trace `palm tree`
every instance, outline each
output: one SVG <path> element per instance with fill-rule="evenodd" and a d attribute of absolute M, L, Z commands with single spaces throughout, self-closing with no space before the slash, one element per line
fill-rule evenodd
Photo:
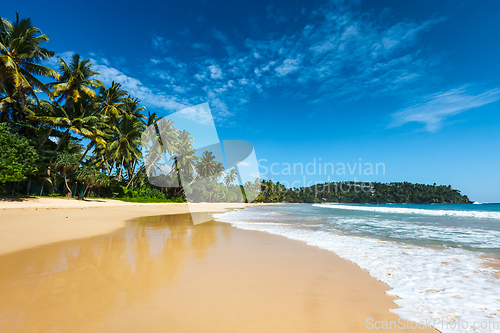
<path fill-rule="evenodd" d="M 123 106 L 124 112 L 130 115 L 134 115 L 142 121 L 146 118 L 145 115 L 141 113 L 142 111 L 146 110 L 146 107 L 142 106 L 140 106 L 140 100 L 136 98 L 135 99 L 129 96 L 127 96 L 124 101 L 124 105 Z"/>
<path fill-rule="evenodd" d="M 92 131 L 90 135 L 86 135 L 85 137 L 90 140 L 90 143 L 88 144 L 86 149 L 79 161 L 80 165 L 83 161 L 83 160 L 91 148 L 98 145 L 105 148 L 107 143 L 105 139 L 111 135 L 106 133 L 106 129 L 110 127 L 105 123 L 101 117 L 98 117 L 96 124 L 92 127 Z"/>
<path fill-rule="evenodd" d="M 38 106 L 33 106 L 34 115 L 26 117 L 31 120 L 33 120 L 50 125 L 47 134 L 41 142 L 37 149 L 38 152 L 40 152 L 46 142 L 51 135 L 53 130 L 58 126 L 62 126 L 65 122 L 66 114 L 62 108 L 57 104 L 42 100 Z"/>
<path fill-rule="evenodd" d="M 85 187 L 79 198 L 80 199 L 84 199 L 86 194 L 89 189 L 96 187 L 101 187 L 109 185 L 110 182 L 108 177 L 104 174 L 98 171 L 95 167 L 86 165 L 81 168 L 76 174 L 76 180 L 84 183 Z"/>
<path fill-rule="evenodd" d="M 193 147 L 193 138 L 188 131 L 184 130 L 178 134 L 178 138 L 177 143 L 175 147 L 173 147 L 174 151 L 173 150 L 174 155 L 170 158 L 174 161 L 172 168 L 172 172 L 180 172 L 188 175 L 192 174 L 192 170 L 196 164 L 197 157 L 195 155 L 196 152 Z"/>
<path fill-rule="evenodd" d="M 116 126 L 113 127 L 113 131 L 115 132 L 115 136 L 108 146 L 113 165 L 115 161 L 120 161 L 120 168 L 117 174 L 119 182 L 121 179 L 122 171 L 125 162 L 130 162 L 141 158 L 141 152 L 139 148 L 141 141 L 141 135 L 144 125 L 134 116 L 125 114 Z"/>
<path fill-rule="evenodd" d="M 18 14 L 16 14 L 16 21 L 13 23 L 3 18 L 0 18 L 0 84 L 6 96 L 1 103 L 9 104 L 11 108 L 19 107 L 18 113 L 24 114 L 26 107 L 26 96 L 32 96 L 36 98 L 35 92 L 35 88 L 39 89 L 51 97 L 51 92 L 40 80 L 35 77 L 37 75 L 59 79 L 60 74 L 49 68 L 38 64 L 41 62 L 47 60 L 53 56 L 55 52 L 45 49 L 41 45 L 49 40 L 48 36 L 44 34 L 37 28 L 33 26 L 29 18 L 20 20 Z M 6 121 L 8 116 L 5 110 L 2 114 L 2 121 Z"/>
<path fill-rule="evenodd" d="M 234 169 L 235 168 L 231 169 L 229 173 L 228 172 L 224 180 L 224 184 L 225 182 L 226 186 L 228 186 L 233 182 L 236 180 L 237 174 L 236 170 Z"/>
<path fill-rule="evenodd" d="M 66 100 L 65 107 L 71 102 L 76 103 L 82 100 L 95 97 L 96 93 L 92 88 L 102 87 L 103 85 L 101 81 L 91 78 L 100 74 L 92 69 L 92 65 L 89 60 L 80 61 L 80 54 L 74 54 L 69 66 L 63 58 L 59 57 L 60 69 L 62 73 L 58 82 L 49 83 L 47 86 L 53 88 L 53 97 L 60 97 L 57 102 L 61 103 L 62 99 Z"/>
<path fill-rule="evenodd" d="M 112 116 L 117 117 L 121 115 L 124 111 L 123 108 L 126 96 L 128 95 L 126 91 L 121 90 L 121 85 L 113 81 L 110 87 L 106 89 L 103 85 L 100 88 L 99 98 L 102 102 L 102 106 L 101 113 L 103 116 L 110 117 Z"/>
<path fill-rule="evenodd" d="M 67 191 L 66 196 L 71 198 L 72 192 L 68 184 L 67 178 L 67 174 L 77 169 L 79 164 L 77 158 L 71 153 L 64 152 L 59 154 L 58 155 L 54 165 L 55 169 L 59 171 L 64 180 L 64 183 Z"/>
<path fill-rule="evenodd" d="M 224 172 L 224 167 L 222 163 L 216 161 L 214 156 L 212 152 L 205 151 L 199 159 L 199 161 L 196 165 L 196 170 L 199 176 L 203 178 L 211 178 L 216 179 Z"/>
<path fill-rule="evenodd" d="M 149 126 L 154 125 L 163 118 L 157 116 L 156 113 L 150 113 L 148 110 L 148 116 L 143 119 L 142 121 L 145 126 Z"/>
<path fill-rule="evenodd" d="M 69 133 L 70 131 L 88 138 L 90 138 L 94 136 L 96 132 L 96 126 L 100 119 L 98 115 L 98 109 L 93 101 L 83 101 L 78 105 L 73 104 L 67 108 L 60 107 L 62 114 L 58 121 L 60 125 L 59 126 L 66 129 L 59 141 L 54 151 L 57 152 Z M 52 163 L 53 159 L 52 157 L 49 163 Z"/>
<path fill-rule="evenodd" d="M 191 137 L 189 132 L 185 130 L 181 132 L 174 127 L 174 122 L 170 119 L 166 120 L 162 119 L 156 123 L 157 131 L 160 137 L 161 146 L 162 152 L 166 152 L 171 156 L 177 148 L 181 146 L 184 151 L 188 151 L 190 146 L 192 148 L 193 141 L 193 137 Z"/>

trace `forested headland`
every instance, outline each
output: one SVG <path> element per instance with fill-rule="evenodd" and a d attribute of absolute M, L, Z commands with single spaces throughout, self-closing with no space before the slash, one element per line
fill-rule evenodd
<path fill-rule="evenodd" d="M 391 203 L 408 203 L 419 204 L 442 203 L 470 203 L 469 198 L 450 186 L 417 184 L 406 182 L 381 183 L 377 182 L 366 183 L 354 182 L 336 182 L 317 184 L 312 186 L 288 189 L 282 184 L 268 180 L 261 180 L 262 192 L 256 201 L 267 202 L 314 203 L 323 203 L 327 202 L 336 203 L 370 203 L 374 204 Z"/>

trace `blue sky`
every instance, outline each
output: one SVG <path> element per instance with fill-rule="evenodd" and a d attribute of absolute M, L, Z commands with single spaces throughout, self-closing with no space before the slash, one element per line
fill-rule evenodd
<path fill-rule="evenodd" d="M 330 180 L 392 181 L 450 184 L 475 200 L 483 202 L 500 202 L 500 64 L 499 60 L 500 4 L 496 1 L 249 1 L 245 2 L 204 0 L 185 2 L 123 1 L 119 4 L 93 0 L 82 3 L 52 1 L 49 6 L 40 2 L 7 3 L 2 5 L 2 16 L 13 20 L 16 11 L 23 17 L 31 17 L 37 27 L 52 37 L 47 47 L 65 58 L 75 52 L 92 59 L 104 82 L 118 81 L 150 110 L 162 115 L 207 101 L 212 110 L 221 139 L 238 139 L 252 142 L 262 165 L 268 168 L 276 162 L 274 170 L 283 170 L 285 163 L 323 163 L 346 164 L 385 163 L 385 175 L 330 174 Z M 303 184 L 303 175 L 268 174 L 262 177 Z M 327 180 L 326 174 L 306 175 L 306 183 Z"/>

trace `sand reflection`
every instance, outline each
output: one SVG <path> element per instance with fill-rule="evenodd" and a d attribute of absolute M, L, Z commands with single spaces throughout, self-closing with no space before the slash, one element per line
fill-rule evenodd
<path fill-rule="evenodd" d="M 218 238 L 230 240 L 230 225 L 211 222 L 193 226 L 190 214 L 181 214 L 141 218 L 129 223 L 127 227 L 112 234 L 85 239 L 63 242 L 0 256 L 0 332 L 67 332 L 83 329 L 89 323 L 99 321 L 112 311 L 146 300 L 162 289 L 167 288 L 175 281 L 186 260 L 193 258 L 201 261 L 216 243 Z"/>

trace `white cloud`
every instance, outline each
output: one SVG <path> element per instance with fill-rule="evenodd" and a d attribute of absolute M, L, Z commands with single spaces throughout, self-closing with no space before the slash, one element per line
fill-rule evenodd
<path fill-rule="evenodd" d="M 120 83 L 124 90 L 128 91 L 133 98 L 138 98 L 145 104 L 163 109 L 168 112 L 175 110 L 179 110 L 186 107 L 190 104 L 187 100 L 178 98 L 175 96 L 170 96 L 160 92 L 156 92 L 146 86 L 139 80 L 129 76 L 117 69 L 109 66 L 97 63 L 95 59 L 91 59 L 94 66 L 94 69 L 100 73 L 99 79 L 108 87 L 112 81 Z"/>
<path fill-rule="evenodd" d="M 477 108 L 490 103 L 500 100 L 500 88 L 490 90 L 477 94 L 472 94 L 468 92 L 466 87 L 461 87 L 455 89 L 430 95 L 424 98 L 423 102 L 404 109 L 392 115 L 393 120 L 390 127 L 397 127 L 409 122 L 416 122 L 424 124 L 424 129 L 430 132 L 436 132 L 443 126 L 443 122 L 448 118 L 471 109 Z"/>
<path fill-rule="evenodd" d="M 204 102 L 204 104 L 194 106 L 186 108 L 177 112 L 182 117 L 203 125 L 208 125 L 213 124 L 213 120 L 208 104 Z"/>
<path fill-rule="evenodd" d="M 59 67 L 59 57 L 62 58 L 68 63 L 72 60 L 71 59 L 75 53 L 76 52 L 70 51 L 66 51 L 59 54 L 56 54 L 56 56 L 51 58 L 50 59 L 46 61 L 47 65 L 52 67 L 57 68 Z"/>
<path fill-rule="evenodd" d="M 278 74 L 278 76 L 284 76 L 298 69 L 299 65 L 301 61 L 300 59 L 285 59 L 282 64 L 282 65 L 276 68 L 275 69 L 275 70 Z"/>
<path fill-rule="evenodd" d="M 210 70 L 210 74 L 212 79 L 221 79 L 222 77 L 222 72 L 220 68 L 215 65 L 212 65 L 207 68 Z"/>

